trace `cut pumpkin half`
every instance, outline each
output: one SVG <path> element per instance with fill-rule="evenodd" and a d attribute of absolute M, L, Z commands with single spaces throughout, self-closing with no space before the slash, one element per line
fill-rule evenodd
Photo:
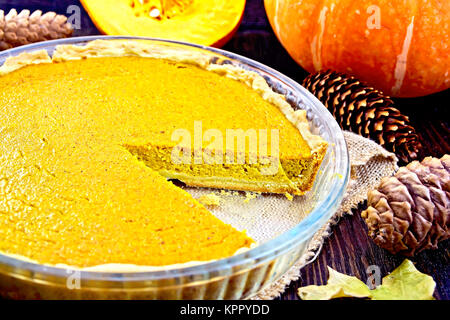
<path fill-rule="evenodd" d="M 126 35 L 150 37 L 182 41 L 203 45 L 219 47 L 225 44 L 232 36 L 237 29 L 242 19 L 245 6 L 245 0 L 118 0 L 114 1 L 106 0 L 80 0 L 99 31 L 109 35 Z"/>

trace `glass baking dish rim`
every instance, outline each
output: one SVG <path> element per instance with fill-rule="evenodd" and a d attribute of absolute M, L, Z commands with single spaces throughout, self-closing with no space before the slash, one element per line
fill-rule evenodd
<path fill-rule="evenodd" d="M 148 281 L 196 275 L 211 272 L 216 272 L 241 266 L 245 267 L 250 263 L 253 267 L 280 256 L 302 242 L 308 241 L 319 228 L 331 217 L 343 198 L 350 174 L 350 166 L 347 146 L 342 131 L 332 115 L 319 100 L 306 89 L 293 80 L 279 72 L 263 64 L 240 55 L 216 48 L 179 41 L 145 37 L 125 36 L 83 36 L 39 42 L 10 49 L 0 53 L 0 59 L 3 60 L 10 56 L 15 56 L 22 52 L 27 52 L 64 44 L 81 44 L 98 39 L 111 40 L 145 40 L 157 43 L 164 43 L 205 50 L 239 62 L 252 68 L 267 73 L 291 87 L 301 96 L 303 103 L 309 104 L 316 113 L 325 118 L 327 124 L 335 132 L 334 141 L 328 141 L 336 145 L 336 152 L 334 156 L 338 164 L 338 172 L 343 178 L 334 180 L 331 190 L 326 199 L 321 200 L 319 205 L 312 210 L 310 214 L 292 229 L 256 247 L 230 257 L 187 267 L 182 267 L 164 270 L 128 272 L 80 271 L 80 278 L 87 281 L 109 281 L 114 282 L 133 281 Z M 67 278 L 68 272 L 77 269 L 57 267 L 26 261 L 0 253 L 0 265 L 5 265 L 45 276 Z"/>

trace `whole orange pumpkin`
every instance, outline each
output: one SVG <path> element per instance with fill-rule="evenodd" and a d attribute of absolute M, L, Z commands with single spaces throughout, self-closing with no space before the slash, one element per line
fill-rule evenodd
<path fill-rule="evenodd" d="M 327 69 L 343 72 L 357 77 L 393 96 L 406 97 L 422 96 L 450 88 L 450 0 L 406 0 L 402 1 L 382 0 L 328 0 L 324 1 L 308 0 L 265 0 L 265 6 L 268 17 L 276 35 L 288 52 L 302 67 L 311 72 Z"/>

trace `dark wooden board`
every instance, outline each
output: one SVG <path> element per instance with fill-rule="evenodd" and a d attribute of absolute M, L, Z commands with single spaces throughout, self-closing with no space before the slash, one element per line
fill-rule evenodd
<path fill-rule="evenodd" d="M 379 266 L 382 276 L 390 272 L 403 261 L 403 257 L 393 255 L 375 245 L 367 236 L 367 229 L 359 214 L 366 207 L 362 203 L 359 208 L 354 210 L 351 215 L 346 216 L 333 230 L 333 234 L 325 243 L 321 252 L 315 261 L 301 270 L 299 280 L 291 284 L 280 298 L 281 300 L 298 299 L 296 292 L 298 287 L 314 284 L 319 285 L 326 283 L 327 275 L 326 266 L 330 266 L 340 272 L 356 276 L 366 282 L 368 275 L 366 271 L 368 266 L 374 265 Z M 248 0 L 242 24 L 235 36 L 225 45 L 224 49 L 249 57 L 265 64 L 285 74 L 300 83 L 307 73 L 292 60 L 277 40 L 269 25 L 264 11 L 263 0 Z M 446 153 L 450 153 L 450 125 L 449 120 L 450 94 L 449 90 L 426 97 L 410 99 L 395 99 L 396 105 L 402 112 L 409 116 L 420 135 L 425 148 L 425 154 L 439 157 Z M 419 270 L 432 276 L 437 284 L 435 295 L 437 299 L 450 300 L 450 290 L 449 241 L 441 244 L 439 250 L 423 252 L 413 259 Z M 81 10 L 81 29 L 75 31 L 75 35 L 93 35 L 99 33 L 78 1 L 62 0 L 46 0 L 10 1 L 0 0 L 0 9 L 7 11 L 12 8 L 48 11 L 50 10 L 65 14 L 69 5 L 78 5 Z"/>

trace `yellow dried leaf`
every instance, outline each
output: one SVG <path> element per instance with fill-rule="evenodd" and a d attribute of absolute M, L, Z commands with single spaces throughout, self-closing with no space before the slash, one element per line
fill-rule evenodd
<path fill-rule="evenodd" d="M 306 300 L 327 300 L 335 298 L 349 297 L 358 298 L 369 298 L 375 300 L 426 300 L 433 299 L 433 294 L 435 287 L 435 283 L 431 276 L 421 273 L 416 269 L 411 261 L 406 260 L 389 275 L 383 278 L 382 284 L 372 291 L 361 281 L 355 277 L 346 275 L 338 272 L 328 266 L 329 276 L 327 285 L 321 286 L 317 286 L 313 285 L 304 287 L 298 289 L 298 294 L 301 299 Z"/>
<path fill-rule="evenodd" d="M 328 266 L 329 277 L 327 285 L 321 286 L 317 286 L 313 285 L 301 288 L 299 288 L 298 293 L 301 299 L 306 300 L 327 300 L 335 298 L 350 297 L 355 297 L 362 298 L 370 296 L 370 290 L 364 283 L 355 277 L 346 275 L 338 272 Z"/>
<path fill-rule="evenodd" d="M 382 284 L 372 291 L 372 300 L 429 300 L 433 299 L 433 293 L 435 289 L 435 283 L 432 277 L 418 271 L 410 260 L 404 260 L 404 262 L 389 275 L 383 278 Z"/>

